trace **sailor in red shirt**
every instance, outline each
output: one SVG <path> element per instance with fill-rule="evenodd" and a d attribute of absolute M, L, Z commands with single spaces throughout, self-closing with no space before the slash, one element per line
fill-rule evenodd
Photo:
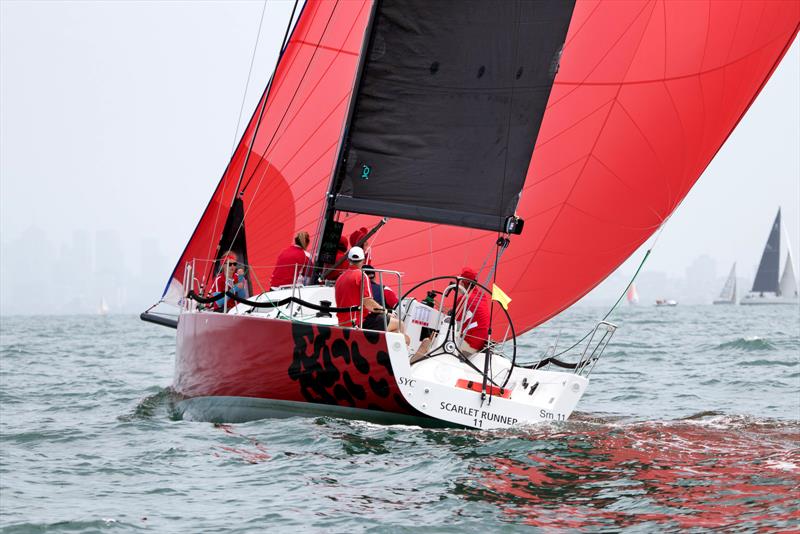
<path fill-rule="evenodd" d="M 399 303 L 399 299 L 392 289 L 386 285 L 381 285 L 376 278 L 376 273 L 374 268 L 370 265 L 365 264 L 362 268 L 363 272 L 368 276 L 374 300 L 389 310 L 394 310 Z"/>
<path fill-rule="evenodd" d="M 351 268 L 343 273 L 336 281 L 335 292 L 336 306 L 342 308 L 357 306 L 363 306 L 363 320 L 360 326 L 365 329 L 374 330 L 386 330 L 392 332 L 401 330 L 398 318 L 385 316 L 386 311 L 373 297 L 369 281 L 365 273 L 361 270 L 365 257 L 363 249 L 359 247 L 352 247 L 348 253 L 348 258 Z M 351 312 L 337 312 L 337 316 L 340 326 L 348 327 L 358 326 L 359 317 L 362 316 L 360 310 Z"/>
<path fill-rule="evenodd" d="M 348 241 L 345 236 L 341 236 L 338 247 L 337 246 L 336 260 L 334 264 L 328 264 L 328 267 L 332 269 L 329 272 L 325 277 L 326 280 L 335 281 L 347 267 L 346 261 L 339 261 L 345 258 L 348 250 Z M 333 270 L 333 265 L 339 265 Z"/>
<path fill-rule="evenodd" d="M 360 227 L 351 233 L 349 239 L 351 247 L 358 247 L 362 248 L 365 252 L 365 263 L 369 263 L 370 259 L 370 254 L 369 243 L 365 240 L 363 243 L 359 244 L 359 241 L 367 235 L 368 231 L 366 227 Z"/>
<path fill-rule="evenodd" d="M 457 304 L 456 319 L 460 321 L 462 317 L 467 316 L 462 328 L 462 332 L 465 336 L 459 350 L 466 355 L 471 355 L 480 351 L 486 346 L 490 322 L 490 308 L 489 295 L 483 290 L 475 285 L 477 274 L 473 268 L 465 267 L 459 276 L 464 279 L 459 282 L 459 291 L 463 288 L 465 297 L 460 295 Z"/>
<path fill-rule="evenodd" d="M 238 259 L 235 253 L 229 251 L 220 261 L 220 271 L 213 282 L 209 292 L 215 296 L 219 295 L 218 299 L 212 303 L 211 308 L 215 311 L 223 311 L 226 307 L 229 309 L 237 303 L 231 301 L 224 293 L 228 291 L 238 294 L 237 288 L 240 282 L 240 278 L 236 271 L 238 264 Z"/>
<path fill-rule="evenodd" d="M 293 244 L 280 253 L 276 261 L 276 266 L 272 274 L 270 281 L 270 285 L 272 289 L 297 283 L 295 276 L 301 279 L 307 274 L 306 270 L 311 263 L 310 259 L 310 255 L 306 250 L 310 242 L 310 237 L 307 231 L 301 231 L 295 236 Z"/>

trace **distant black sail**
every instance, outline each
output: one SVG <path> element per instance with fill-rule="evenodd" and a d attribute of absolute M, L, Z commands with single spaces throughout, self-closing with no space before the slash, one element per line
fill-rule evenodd
<path fill-rule="evenodd" d="M 575 2 L 558 0 L 496 2 L 453 0 L 382 0 L 377 4 L 349 129 L 344 140 L 343 160 L 337 177 L 335 209 L 490 230 L 503 230 L 508 217 L 513 217 L 554 80 Z"/>
<path fill-rule="evenodd" d="M 780 247 L 780 236 L 781 214 L 779 209 L 772 227 L 765 247 L 760 262 L 752 290 L 754 292 L 779 292 Z"/>

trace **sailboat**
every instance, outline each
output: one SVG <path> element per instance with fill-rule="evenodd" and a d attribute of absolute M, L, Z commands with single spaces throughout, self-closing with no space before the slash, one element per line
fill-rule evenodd
<path fill-rule="evenodd" d="M 718 298 L 714 299 L 713 304 L 718 305 L 733 304 L 737 304 L 737 292 L 736 269 L 736 264 L 734 263 Z"/>
<path fill-rule="evenodd" d="M 279 62 L 214 193 L 168 281 L 157 307 L 142 313 L 142 319 L 178 329 L 174 386 L 184 418 L 229 422 L 316 413 L 385 422 L 503 428 L 568 419 L 588 386 L 589 377 L 617 327 L 604 320 L 593 326 L 575 350 L 522 362 L 516 339 L 576 302 L 639 248 L 680 203 L 763 86 L 797 32 L 800 4 L 775 2 L 748 4 L 695 1 L 662 9 L 648 0 L 600 4 L 565 0 L 463 3 L 453 0 L 307 1 L 284 43 Z M 341 325 L 335 313 L 364 314 L 363 305 L 337 309 L 336 292 L 323 275 L 337 264 L 336 250 L 346 235 L 357 235 L 383 285 L 391 282 L 400 300 L 395 317 L 403 333 Z M 268 282 L 276 257 L 304 229 L 311 236 L 312 266 L 295 268 L 295 284 L 271 289 Z M 209 293 L 210 283 L 232 256 L 245 268 L 248 299 L 229 291 L 221 311 L 207 307 L 221 296 Z M 462 350 L 476 316 L 458 309 L 474 295 L 486 302 L 491 316 L 485 345 L 475 354 Z M 467 265 L 477 273 L 473 284 L 459 274 Z M 171 305 L 177 316 L 157 311 Z M 747 69 L 733 68 L 746 57 Z"/>
<path fill-rule="evenodd" d="M 674 307 L 678 304 L 676 300 L 672 299 L 657 299 L 655 303 L 656 307 Z"/>
<path fill-rule="evenodd" d="M 109 308 L 107 303 L 105 297 L 102 297 L 100 303 L 98 307 L 98 314 L 104 316 L 108 314 L 109 312 Z"/>
<path fill-rule="evenodd" d="M 798 290 L 791 253 L 789 249 L 787 240 L 787 253 L 782 275 L 779 276 L 780 271 L 781 212 L 780 207 L 772 226 L 764 248 L 754 282 L 751 290 L 739 303 L 743 305 L 761 305 L 784 304 L 797 305 L 800 301 L 798 297 Z"/>
<path fill-rule="evenodd" d="M 640 299 L 635 283 L 632 282 L 629 286 L 626 293 L 626 299 L 629 305 L 637 305 Z"/>

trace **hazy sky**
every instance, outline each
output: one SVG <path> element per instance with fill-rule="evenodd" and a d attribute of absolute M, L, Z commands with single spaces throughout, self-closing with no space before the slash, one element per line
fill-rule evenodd
<path fill-rule="evenodd" d="M 14 239 L 33 224 L 43 228 L 55 245 L 70 240 L 74 230 L 114 229 L 123 241 L 127 261 L 138 266 L 138 248 L 144 238 L 155 238 L 162 253 L 164 280 L 181 252 L 229 158 L 262 9 L 264 2 L 5 2 L 0 2 L 0 113 L 1 230 L 3 243 Z M 703 253 L 715 258 L 720 275 L 735 260 L 741 264 L 740 274 L 752 274 L 777 208 L 780 204 L 796 258 L 800 236 L 800 47 L 796 41 L 763 92 L 664 230 L 647 268 L 680 276 L 695 258 Z M 268 1 L 242 123 L 246 122 L 272 70 L 292 1 Z M 15 258 L 3 257 L 1 266 L 4 271 Z"/>

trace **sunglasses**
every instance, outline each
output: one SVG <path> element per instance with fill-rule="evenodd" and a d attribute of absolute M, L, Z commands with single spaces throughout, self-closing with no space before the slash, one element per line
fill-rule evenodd
<path fill-rule="evenodd" d="M 228 262 L 227 265 L 230 266 L 234 266 L 234 267 L 238 265 L 238 263 L 236 262 Z"/>

